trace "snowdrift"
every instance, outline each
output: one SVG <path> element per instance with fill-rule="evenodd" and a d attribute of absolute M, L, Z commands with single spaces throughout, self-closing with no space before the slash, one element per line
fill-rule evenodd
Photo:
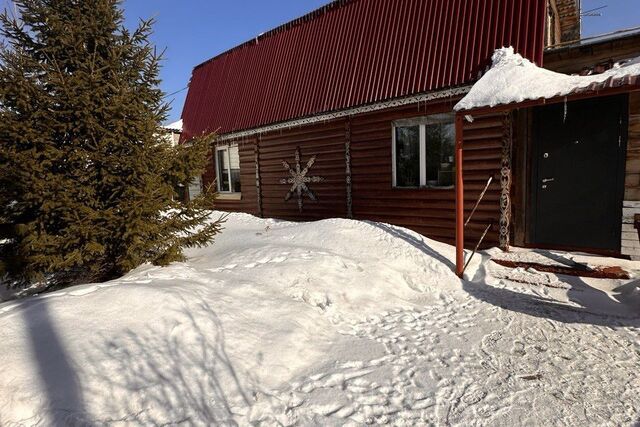
<path fill-rule="evenodd" d="M 454 248 L 396 226 L 338 219 L 305 224 L 258 219 L 245 214 L 230 214 L 225 230 L 214 245 L 188 252 L 189 261 L 164 268 L 145 265 L 113 282 L 72 287 L 63 291 L 0 304 L 0 425 L 361 425 L 366 423 L 488 425 L 565 423 L 629 424 L 640 411 L 637 392 L 640 388 L 639 322 L 606 314 L 591 314 L 570 292 L 590 293 L 587 284 L 569 285 L 554 277 L 525 270 L 512 276 L 518 281 L 544 278 L 529 287 L 510 280 L 513 272 L 487 262 L 491 251 L 477 258 L 469 271 L 475 282 L 461 282 L 453 273 Z M 627 300 L 636 303 L 637 288 L 619 288 Z M 599 290 L 597 296 L 611 301 L 617 311 L 623 305 Z M 591 282 L 614 290 L 626 283 Z"/>

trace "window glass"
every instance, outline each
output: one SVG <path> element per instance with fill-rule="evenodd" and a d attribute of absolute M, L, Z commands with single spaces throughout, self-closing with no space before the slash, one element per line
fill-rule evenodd
<path fill-rule="evenodd" d="M 199 196 L 201 194 L 202 190 L 202 184 L 201 177 L 197 176 L 193 178 L 193 179 L 189 184 L 188 189 L 189 199 L 192 200 Z"/>
<path fill-rule="evenodd" d="M 454 185 L 455 169 L 454 157 L 455 153 L 455 133 L 454 116 L 448 113 L 407 119 L 395 120 L 394 125 L 394 132 L 395 144 L 393 148 L 395 159 L 395 187 L 450 187 Z"/>
<path fill-rule="evenodd" d="M 396 161 L 396 186 L 401 187 L 416 187 L 420 186 L 420 137 L 419 126 L 404 126 L 400 127 L 396 127 L 395 155 Z"/>
<path fill-rule="evenodd" d="M 432 187 L 441 187 L 452 186 L 454 183 L 454 155 L 455 133 L 455 127 L 453 123 L 440 123 L 436 124 L 426 125 L 426 185 Z"/>
<path fill-rule="evenodd" d="M 232 147 L 227 147 L 217 148 L 216 153 L 216 162 L 218 186 L 218 191 L 223 192 L 241 192 L 240 177 L 240 161 L 238 147 L 234 146 Z"/>
<path fill-rule="evenodd" d="M 240 164 L 239 151 L 237 146 L 229 148 L 230 165 L 231 175 L 231 192 L 241 192 L 240 177 Z"/>
<path fill-rule="evenodd" d="M 222 192 L 229 192 L 230 190 L 229 170 L 228 149 L 220 149 L 216 151 L 217 157 L 217 163 L 216 161 L 217 170 L 218 190 Z"/>

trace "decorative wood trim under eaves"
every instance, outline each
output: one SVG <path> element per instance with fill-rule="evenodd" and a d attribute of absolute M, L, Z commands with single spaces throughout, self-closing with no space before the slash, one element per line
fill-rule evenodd
<path fill-rule="evenodd" d="M 410 96 L 354 108 L 327 113 L 305 118 L 293 120 L 271 125 L 243 131 L 229 133 L 218 136 L 216 142 L 228 141 L 279 130 L 322 122 L 355 115 L 423 102 L 451 98 L 466 95 L 472 87 L 470 85 L 460 87 L 431 92 L 423 94 Z"/>

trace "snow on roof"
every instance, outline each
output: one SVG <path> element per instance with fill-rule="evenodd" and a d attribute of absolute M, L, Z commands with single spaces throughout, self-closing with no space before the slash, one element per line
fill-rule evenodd
<path fill-rule="evenodd" d="M 554 98 L 592 90 L 598 90 L 607 87 L 616 87 L 626 85 L 640 85 L 640 57 L 634 59 L 623 64 L 619 64 L 601 74 L 585 76 L 568 75 L 541 68 L 514 52 L 513 47 L 497 49 L 492 56 L 493 64 L 490 70 L 475 84 L 467 95 L 453 107 L 455 111 L 469 110 L 482 107 L 492 107 L 505 104 L 518 103 L 530 100 Z"/>
<path fill-rule="evenodd" d="M 183 128 L 183 123 L 182 119 L 179 120 L 164 126 L 164 128 L 169 130 L 174 131 L 181 132 Z"/>

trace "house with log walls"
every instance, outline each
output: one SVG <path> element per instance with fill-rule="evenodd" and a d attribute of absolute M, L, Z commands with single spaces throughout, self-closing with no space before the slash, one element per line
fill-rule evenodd
<path fill-rule="evenodd" d="M 218 193 L 216 209 L 298 221 L 338 217 L 378 221 L 406 227 L 436 240 L 458 244 L 467 248 L 515 245 L 580 250 L 623 256 L 640 256 L 640 247 L 632 219 L 640 207 L 640 87 L 637 80 L 615 88 L 601 87 L 593 94 L 556 104 L 521 105 L 473 112 L 473 120 L 461 120 L 457 132 L 454 106 L 488 69 L 493 51 L 506 45 L 541 67 L 569 74 L 594 74 L 640 55 L 640 31 L 628 31 L 588 40 L 580 39 L 579 0 L 338 0 L 220 54 L 194 68 L 183 113 L 182 141 L 215 131 L 217 136 L 202 184 L 213 183 Z M 562 148 L 585 124 L 606 130 L 598 141 L 574 145 L 587 150 L 578 152 Z M 607 118 L 594 114 L 580 114 L 606 108 L 613 112 Z M 557 118 L 575 110 L 576 119 L 568 123 Z M 580 186 L 581 199 L 576 199 L 570 181 Z M 462 241 L 456 224 L 466 221 Z M 553 164 L 543 161 L 550 151 L 554 153 Z M 573 220 L 577 224 L 568 231 L 562 228 Z M 583 169 L 595 167 L 599 170 L 586 175 Z M 540 179 L 554 179 L 548 182 L 543 192 Z M 589 230 L 577 237 L 575 229 Z M 458 133 L 465 139 L 455 144 Z M 598 151 L 601 144 L 612 149 Z"/>

